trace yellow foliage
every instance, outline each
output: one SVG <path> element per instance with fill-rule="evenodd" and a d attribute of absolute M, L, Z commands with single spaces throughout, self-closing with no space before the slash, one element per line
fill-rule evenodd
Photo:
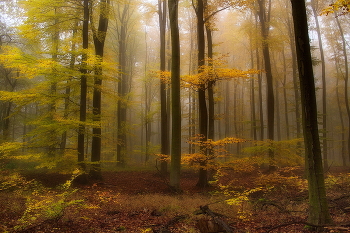
<path fill-rule="evenodd" d="M 298 167 L 289 167 L 287 168 L 279 169 L 279 170 L 273 173 L 267 174 L 260 174 L 255 181 L 256 185 L 262 186 L 270 189 L 274 189 L 275 191 L 288 190 L 298 190 L 299 192 L 303 192 L 307 190 L 307 183 L 306 179 L 302 179 L 299 177 L 290 173 L 293 170 L 298 169 Z M 286 172 L 286 175 L 282 174 Z"/>
<path fill-rule="evenodd" d="M 170 160 L 170 156 L 169 155 L 161 154 L 155 154 L 157 160 L 160 161 L 164 161 L 169 162 Z"/>
<path fill-rule="evenodd" d="M 302 157 L 303 153 L 303 148 L 301 144 L 304 140 L 301 138 L 294 139 L 281 141 L 273 141 L 269 140 L 263 141 L 255 141 L 255 146 L 244 148 L 243 151 L 244 153 L 249 154 L 255 157 L 258 164 L 268 163 L 268 154 L 272 151 L 274 155 L 274 161 L 277 166 L 300 166 L 304 164 L 304 158 Z"/>
<path fill-rule="evenodd" d="M 346 14 L 350 12 L 350 1 L 348 0 L 336 0 L 335 2 L 329 5 L 329 6 L 322 10 L 321 16 L 322 15 L 327 15 L 335 12 L 341 10 L 342 12 L 342 14 Z"/>
<path fill-rule="evenodd" d="M 20 142 L 5 142 L 1 144 L 0 145 L 0 154 L 4 156 L 8 156 L 10 154 L 21 149 L 22 149 L 25 144 L 26 143 Z"/>
<path fill-rule="evenodd" d="M 19 72 L 19 77 L 23 77 L 31 79 L 35 77 L 39 74 L 39 68 L 37 65 L 37 59 L 27 54 L 26 54 L 18 48 L 17 47 L 9 46 L 2 46 L 2 52 L 0 55 L 0 63 L 4 65 L 6 68 L 10 68 L 15 70 Z"/>
<path fill-rule="evenodd" d="M 208 63 L 209 65 L 205 65 L 199 68 L 197 74 L 185 75 L 181 76 L 181 86 L 184 88 L 190 88 L 197 89 L 207 85 L 211 82 L 216 82 L 222 80 L 228 80 L 236 78 L 251 78 L 255 74 L 261 73 L 261 70 L 257 70 L 251 69 L 244 71 L 236 69 L 227 68 L 224 59 L 223 61 L 224 56 L 217 59 L 208 59 Z M 171 84 L 170 75 L 171 77 L 170 71 L 152 71 L 151 75 L 160 79 L 167 84 Z"/>
<path fill-rule="evenodd" d="M 3 191 L 11 189 L 19 189 L 24 187 L 28 187 L 32 182 L 27 180 L 21 175 L 18 173 L 4 174 L 2 173 L 0 177 L 0 191 Z"/>
<path fill-rule="evenodd" d="M 228 153 L 225 149 L 225 145 L 245 142 L 248 140 L 237 138 L 229 137 L 219 140 L 214 141 L 213 139 L 203 140 L 203 136 L 198 134 L 188 140 L 188 143 L 197 146 L 202 150 L 197 153 L 189 154 L 184 154 L 182 160 L 183 164 L 188 164 L 193 167 L 197 167 L 205 169 L 215 166 L 216 163 L 213 159 L 224 156 Z M 206 153 L 207 150 L 210 153 Z"/>

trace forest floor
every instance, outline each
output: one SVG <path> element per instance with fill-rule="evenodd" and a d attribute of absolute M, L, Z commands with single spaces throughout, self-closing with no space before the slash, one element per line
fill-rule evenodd
<path fill-rule="evenodd" d="M 241 189 L 232 189 L 229 195 L 225 195 L 223 190 L 215 186 L 204 189 L 196 188 L 197 176 L 193 171 L 182 171 L 181 185 L 182 193 L 174 194 L 169 187 L 166 179 L 162 178 L 156 171 L 135 171 L 103 172 L 103 181 L 93 182 L 87 185 L 75 185 L 71 188 L 64 188 L 58 189 L 57 185 L 69 180 L 70 176 L 58 174 L 43 174 L 33 173 L 24 175 L 26 181 L 22 179 L 10 188 L 0 190 L 0 232 L 87 232 L 188 232 L 226 232 L 215 222 L 222 222 L 236 232 L 310 232 L 305 224 L 307 220 L 307 190 L 302 188 L 294 188 L 288 182 L 303 182 L 301 170 L 286 174 L 285 178 L 270 186 L 265 184 L 267 180 L 271 183 L 271 176 L 262 173 L 258 175 L 254 173 L 238 175 L 232 171 L 225 172 L 224 181 Z M 323 228 L 327 232 L 350 232 L 350 176 L 348 171 L 337 169 L 329 173 L 327 184 L 331 215 L 336 226 Z M 17 186 L 22 182 L 28 182 L 34 179 L 41 182 L 41 186 L 37 183 L 29 189 L 23 191 L 25 183 L 21 189 Z M 215 218 L 201 212 L 201 207 L 206 207 L 214 213 Z M 257 188 L 253 181 L 257 181 L 265 186 L 265 189 Z M 229 206 L 224 200 L 230 197 L 231 201 Z M 282 171 L 272 177 L 282 177 Z"/>

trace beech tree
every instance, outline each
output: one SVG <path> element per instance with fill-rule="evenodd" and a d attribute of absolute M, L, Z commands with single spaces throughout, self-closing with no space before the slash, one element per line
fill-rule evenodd
<path fill-rule="evenodd" d="M 167 101 L 167 95 L 166 84 L 161 78 L 160 90 L 161 112 L 161 154 L 165 155 L 169 155 L 169 139 L 168 126 Z M 166 33 L 167 11 L 166 0 L 158 0 L 158 12 L 159 16 L 160 36 L 160 71 L 162 72 L 166 71 Z M 163 160 L 161 162 L 161 172 L 164 176 L 167 172 L 167 162 Z"/>
<path fill-rule="evenodd" d="M 170 186 L 176 190 L 180 190 L 180 181 L 181 159 L 181 113 L 180 90 L 181 92 L 180 83 L 180 42 L 179 38 L 178 15 L 178 0 L 168 0 L 169 15 L 171 34 L 171 89 L 172 125 L 171 153 L 171 155 Z"/>
<path fill-rule="evenodd" d="M 97 56 L 97 60 L 94 69 L 94 79 L 93 102 L 93 120 L 97 126 L 94 126 L 92 131 L 93 135 L 92 140 L 91 157 L 92 167 L 90 171 L 90 177 L 97 179 L 101 179 L 101 170 L 100 166 L 101 154 L 101 106 L 101 90 L 102 86 L 103 74 L 102 64 L 104 53 L 104 49 L 106 36 L 108 27 L 109 17 L 109 10 L 110 0 L 102 0 L 98 3 L 100 8 L 98 26 L 96 30 L 92 16 L 90 20 L 92 29 L 95 49 L 95 55 Z"/>
<path fill-rule="evenodd" d="M 311 6 L 315 22 L 316 29 L 318 41 L 320 55 L 321 69 L 322 91 L 322 138 L 323 136 L 322 144 L 323 160 L 324 166 L 324 170 L 328 170 L 328 148 L 327 127 L 327 95 L 326 74 L 326 68 L 322 37 L 318 18 L 319 16 L 318 9 L 319 4 L 318 0 L 312 0 L 311 2 Z"/>
<path fill-rule="evenodd" d="M 275 122 L 274 118 L 275 110 L 275 103 L 273 87 L 273 80 L 271 64 L 270 56 L 269 41 L 270 24 L 271 6 L 271 0 L 268 0 L 268 11 L 266 11 L 265 0 L 258 0 L 259 9 L 258 14 L 260 22 L 262 39 L 262 50 L 264 59 L 264 63 L 266 75 L 267 91 L 267 97 L 266 95 L 267 103 L 267 139 L 274 140 L 274 132 L 275 128 L 274 126 Z M 270 160 L 270 169 L 274 169 L 274 155 L 272 149 L 269 154 Z"/>
<path fill-rule="evenodd" d="M 313 72 L 311 52 L 306 11 L 305 1 L 301 0 L 291 0 L 293 17 L 296 48 L 297 55 L 302 107 L 302 116 L 303 124 L 307 175 L 309 191 L 309 222 L 316 225 L 323 225 L 332 223 L 331 217 L 330 217 L 326 195 L 325 185 L 322 161 L 322 157 L 319 136 L 317 114 L 317 110 L 314 75 Z"/>
<path fill-rule="evenodd" d="M 86 51 L 89 47 L 89 15 L 90 9 L 89 4 L 90 0 L 83 0 L 83 13 L 82 36 L 82 44 L 83 50 L 80 73 L 81 71 L 80 82 L 80 98 L 79 117 L 80 123 L 78 127 L 78 139 L 77 143 L 78 161 L 84 174 L 86 171 L 85 160 L 85 126 L 87 110 L 87 76 L 88 72 L 87 65 L 87 51 Z M 86 182 L 86 177 L 82 173 L 82 182 Z"/>

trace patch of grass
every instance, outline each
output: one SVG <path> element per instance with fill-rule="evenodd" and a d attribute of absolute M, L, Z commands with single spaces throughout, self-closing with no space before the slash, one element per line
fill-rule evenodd
<path fill-rule="evenodd" d="M 130 212 L 135 211 L 145 210 L 150 211 L 156 210 L 165 215 L 171 216 L 180 215 L 193 215 L 197 210 L 198 212 L 200 206 L 203 206 L 208 204 L 213 203 L 210 207 L 213 211 L 220 213 L 229 217 L 234 217 L 238 211 L 234 207 L 230 206 L 223 202 L 219 202 L 213 197 L 206 195 L 206 196 L 198 194 L 194 195 L 183 195 L 175 196 L 171 195 L 155 194 L 142 194 L 144 195 L 124 196 L 120 196 L 120 205 L 122 209 Z"/>

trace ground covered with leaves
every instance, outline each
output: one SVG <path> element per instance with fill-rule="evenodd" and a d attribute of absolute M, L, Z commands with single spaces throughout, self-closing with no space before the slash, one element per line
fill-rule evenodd
<path fill-rule="evenodd" d="M 182 173 L 181 185 L 182 193 L 173 193 L 169 187 L 167 178 L 161 177 L 157 171 L 133 171 L 103 172 L 103 181 L 94 181 L 85 185 L 78 185 L 71 181 L 70 175 L 64 175 L 56 173 L 16 173 L 8 171 L 1 171 L 0 208 L 0 232 L 144 232 L 226 232 L 220 222 L 237 232 L 310 232 L 307 223 L 307 184 L 303 176 L 303 171 L 299 168 L 283 168 L 271 173 L 266 173 L 256 168 L 235 169 L 231 167 L 217 169 L 212 186 L 204 189 L 196 188 L 197 176 L 196 172 L 189 170 Z M 331 214 L 335 225 L 323 228 L 326 232 L 350 232 L 350 173 L 345 169 L 338 168 L 328 172 L 326 182 Z"/>

